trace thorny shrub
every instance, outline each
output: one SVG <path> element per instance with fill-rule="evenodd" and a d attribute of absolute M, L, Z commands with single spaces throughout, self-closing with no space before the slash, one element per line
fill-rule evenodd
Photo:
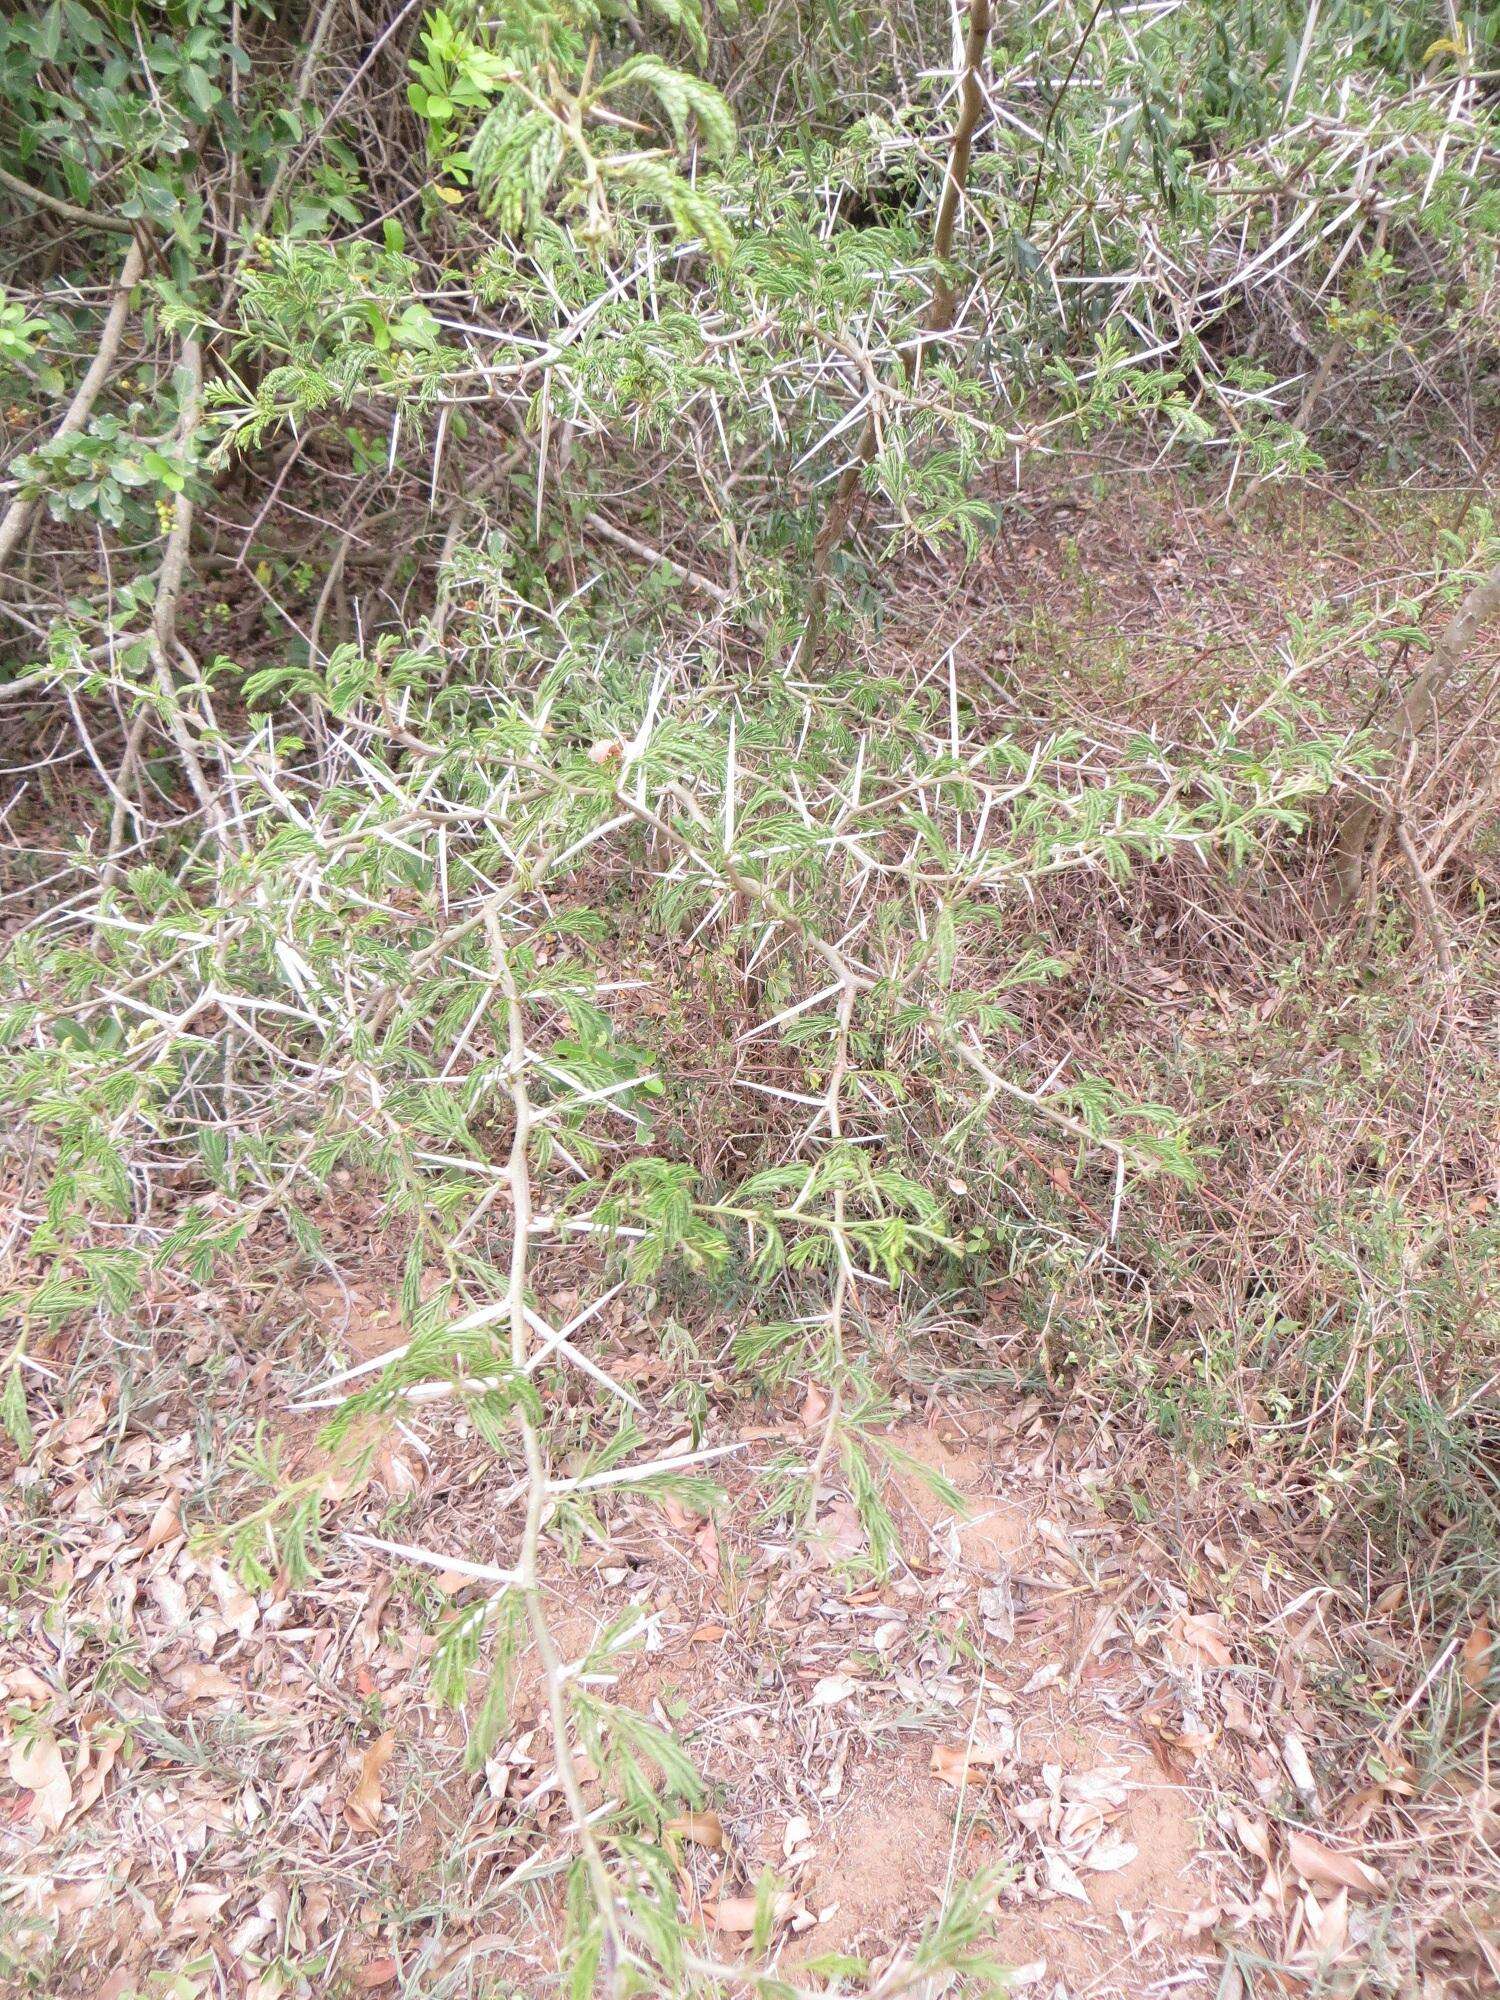
<path fill-rule="evenodd" d="M 481 1761 L 503 1724 L 510 1666 L 523 1643 L 553 1661 L 536 1580 L 539 1535 L 587 1533 L 599 1494 L 625 1486 L 703 1494 L 712 1394 L 813 1381 L 828 1410 L 813 1456 L 785 1462 L 775 1506 L 795 1524 L 836 1469 L 860 1506 L 877 1567 L 894 1546 L 878 1475 L 892 1376 L 871 1357 L 874 1301 L 912 1323 L 1011 1278 L 1034 1302 L 1118 1275 L 1124 1237 L 1212 1166 L 1212 1124 L 1148 1061 L 1022 1082 L 1019 1005 L 1066 973 L 1078 945 L 1038 914 L 1149 879 L 1240 880 L 1307 827 L 1320 799 L 1383 771 L 1382 738 L 1316 710 L 1293 655 L 1224 712 L 1133 735 L 1030 713 L 1004 726 L 948 672 L 879 672 L 860 639 L 912 550 L 981 551 L 1003 507 L 984 471 L 1127 434 L 1234 489 L 1316 470 L 1310 416 L 1327 399 L 1326 449 L 1349 450 L 1398 403 L 1417 406 L 1389 450 L 1421 450 L 1441 408 L 1477 421 L 1494 306 L 1497 192 L 1481 23 L 1396 5 L 978 8 L 956 53 L 913 10 L 559 0 L 390 10 L 378 28 L 222 0 L 56 0 L 0 22 L 0 169 L 29 233 L 0 307 L 0 363 L 14 436 L 0 546 L 14 581 L 5 707 L 38 749 L 17 774 L 67 758 L 68 812 L 24 847 L 6 979 L 0 1095 L 15 1123 L 3 1423 L 25 1453 L 39 1339 L 72 1325 L 121 1326 L 161 1273 L 200 1287 L 280 1230 L 304 1273 L 326 1259 L 318 1214 L 342 1175 L 402 1238 L 406 1343 L 382 1373 L 350 1385 L 328 1441 L 355 1456 L 415 1392 L 453 1396 L 531 1494 L 515 1569 L 447 1628 L 434 1668 Z M 1414 1383 L 1383 1298 L 1410 1291 L 1401 1216 L 1355 1198 L 1313 1224 L 1317 1258 L 1358 1272 L 1311 1331 L 1274 1267 L 1236 1300 L 1229 1369 L 1210 1351 L 1190 1385 L 1161 1368 L 1159 1320 L 1103 1353 L 1139 1296 L 1119 1286 L 1098 1323 L 1097 1375 L 1194 1450 L 1228 1436 L 1245 1353 L 1266 1357 L 1265 1429 L 1295 1437 L 1352 1353 L 1367 1357 L 1371 1422 L 1326 1477 L 1367 1487 L 1411 1530 L 1411 1468 L 1432 1451 L 1473 1465 L 1474 1376 Z M 653 1992 L 722 1982 L 681 1925 L 658 1834 L 698 1780 L 673 1740 L 575 1674 L 548 1676 L 561 1771 L 576 1739 L 620 1805 L 578 1838 L 569 1959 L 576 1994 L 604 1968 Z M 689 1453 L 652 1459 L 633 1395 L 536 1303 L 579 1243 L 649 1311 L 671 1285 L 733 1305 L 732 1369 L 683 1366 Z M 325 1482 L 292 1479 L 257 1445 L 265 1502 L 232 1530 L 243 1569 L 302 1581 L 316 1564 Z M 1005 1170 L 1012 1138 L 1067 1163 L 1093 1234 L 1027 1212 Z M 952 1901 L 904 1977 L 951 1965 L 985 1979 L 983 1886 Z M 564 1380 L 582 1373 L 594 1402 L 583 1444 L 558 1471 Z M 1463 1284 L 1431 1277 L 1441 1341 L 1459 1342 Z M 1444 582 L 1493 562 L 1476 514 Z M 960 248 L 941 261 L 943 196 L 963 173 Z M 1062 1361 L 1085 1376 L 1096 1360 L 1080 1317 Z M 1198 1249 L 1163 1240 L 1157 1268 L 1182 1278 Z M 602 565 L 637 565 L 623 604 Z"/>

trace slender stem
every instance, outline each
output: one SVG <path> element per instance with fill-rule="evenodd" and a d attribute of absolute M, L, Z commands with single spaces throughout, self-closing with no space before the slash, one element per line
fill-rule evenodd
<path fill-rule="evenodd" d="M 842 1415 L 846 1359 L 844 1332 L 846 1305 L 854 1279 L 846 1235 L 846 1193 L 841 1181 L 834 1188 L 834 1235 L 838 1260 L 829 1312 L 829 1329 L 833 1347 L 834 1379 L 819 1446 L 809 1473 L 806 1525 L 811 1526 L 816 1514 L 818 1489 L 833 1446 Z M 825 1094 L 826 1115 L 832 1143 L 837 1146 L 843 1138 L 842 1094 L 849 1067 L 849 1038 L 857 987 L 852 977 L 845 979 L 840 995 L 835 1057 Z"/>
<path fill-rule="evenodd" d="M 0 183 L 21 197 L 69 221 L 115 234 L 135 235 L 135 225 L 127 219 L 88 209 L 36 187 L 0 166 Z"/>
<path fill-rule="evenodd" d="M 959 115 L 950 143 L 948 164 L 934 233 L 933 254 L 939 268 L 927 321 L 929 331 L 946 332 L 952 328 L 956 305 L 956 291 L 949 269 L 956 224 L 967 183 L 973 139 L 986 105 L 981 77 L 991 26 L 990 0 L 971 0 L 965 51 Z"/>
<path fill-rule="evenodd" d="M 1104 0 L 1096 0 L 1061 85 L 1050 103 L 1044 125 L 1022 235 L 1029 236 L 1035 215 L 1050 136 L 1057 113 L 1065 97 L 1103 8 Z"/>
<path fill-rule="evenodd" d="M 621 1956 L 621 1933 L 615 1887 L 595 1837 L 572 1759 L 571 1738 L 563 1680 L 563 1665 L 547 1625 L 538 1578 L 538 1545 L 550 1487 L 538 1431 L 522 1406 L 517 1408 L 528 1481 L 527 1509 L 517 1570 L 531 1635 L 543 1675 L 559 1782 L 570 1813 L 606 1934 L 611 1965 L 617 1967 Z M 529 1333 L 526 1299 L 530 1234 L 533 1211 L 528 1150 L 534 1123 L 527 1081 L 528 1054 L 522 1005 L 496 914 L 486 915 L 486 931 L 498 984 L 507 1006 L 509 1088 L 515 1121 L 508 1171 L 512 1216 L 512 1242 L 507 1295 L 511 1364 L 518 1373 L 525 1371 Z"/>
<path fill-rule="evenodd" d="M 190 484 L 186 483 L 176 497 L 172 523 L 158 581 L 149 646 L 166 724 L 205 819 L 222 841 L 224 834 L 224 820 L 186 724 L 173 675 L 172 662 L 177 649 L 177 611 L 185 575 L 194 514 Z M 195 437 L 201 413 L 203 382 L 202 348 L 195 334 L 182 341 L 182 370 L 185 383 L 177 430 L 178 446 L 185 451 Z"/>

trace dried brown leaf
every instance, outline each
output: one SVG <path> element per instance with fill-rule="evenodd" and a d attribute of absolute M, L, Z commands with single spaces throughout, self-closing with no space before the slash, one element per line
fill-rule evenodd
<path fill-rule="evenodd" d="M 1315 1812 L 1321 1810 L 1316 1782 L 1306 1749 L 1300 1737 L 1294 1731 L 1287 1731 L 1283 1739 L 1282 1752 L 1284 1764 L 1300 1797 Z"/>
<path fill-rule="evenodd" d="M 1177 1628 L 1181 1642 L 1192 1655 L 1220 1668 L 1233 1665 L 1233 1650 L 1227 1639 L 1223 1619 L 1217 1614 L 1185 1614 Z"/>
<path fill-rule="evenodd" d="M 387 1954 L 369 1960 L 352 1974 L 354 1985 L 361 1990 L 370 1991 L 392 1982 L 397 1978 L 399 1969 L 395 1959 Z"/>
<path fill-rule="evenodd" d="M 996 1758 L 994 1749 L 980 1741 L 973 1744 L 936 1745 L 931 1752 L 930 1769 L 935 1778 L 960 1790 L 971 1780 L 977 1771 L 995 1766 Z"/>
<path fill-rule="evenodd" d="M 1327 1904 L 1319 1907 L 1310 1893 L 1304 1900 L 1304 1912 L 1318 1957 L 1327 1960 L 1339 1958 L 1348 1942 L 1348 1889 L 1341 1886 Z"/>
<path fill-rule="evenodd" d="M 865 1532 L 857 1507 L 851 1500 L 841 1499 L 829 1506 L 814 1525 L 810 1540 L 819 1560 L 826 1566 L 831 1566 L 861 1552 L 865 1546 Z"/>
<path fill-rule="evenodd" d="M 1378 1870 L 1354 1856 L 1332 1849 L 1309 1834 L 1293 1828 L 1286 1835 L 1287 1856 L 1293 1868 L 1307 1881 L 1329 1887 L 1344 1888 L 1367 1894 L 1382 1894 L 1386 1888 L 1385 1880 Z"/>
<path fill-rule="evenodd" d="M 241 1638 L 247 1638 L 258 1622 L 259 1613 L 253 1598 L 239 1586 L 224 1563 L 215 1563 L 209 1571 L 209 1582 L 225 1619 Z"/>
<path fill-rule="evenodd" d="M 1052 1661 L 1037 1669 L 1021 1689 L 1022 1695 L 1029 1695 L 1043 1690 L 1055 1684 L 1061 1677 L 1064 1671 L 1064 1663 L 1060 1661 Z"/>
<path fill-rule="evenodd" d="M 1481 1616 L 1472 1627 L 1460 1652 L 1461 1677 L 1467 1694 L 1472 1697 L 1483 1695 L 1493 1663 L 1495 1640 L 1487 1619 Z"/>
<path fill-rule="evenodd" d="M 44 1831 L 57 1831 L 72 1805 L 72 1787 L 55 1734 L 47 1727 L 29 1733 L 12 1744 L 8 1768 L 12 1782 L 32 1792 L 30 1811 L 33 1822 Z"/>
<path fill-rule="evenodd" d="M 704 1914 L 715 1928 L 729 1933 L 748 1934 L 754 1930 L 758 1911 L 757 1897 L 741 1896 L 721 1899 L 704 1905 Z M 794 1900 L 790 1892 L 779 1892 L 773 1897 L 771 1906 L 774 1921 L 784 1920 L 793 1908 Z"/>
<path fill-rule="evenodd" d="M 344 1803 L 345 1818 L 356 1830 L 374 1832 L 379 1828 L 383 1810 L 382 1777 L 395 1747 L 395 1731 L 386 1731 L 366 1750 L 361 1759 L 359 1779 Z"/>
<path fill-rule="evenodd" d="M 1067 1860 L 1055 1850 L 1049 1849 L 1044 1853 L 1044 1870 L 1046 1885 L 1055 1894 L 1087 1905 L 1089 1901 L 1088 1893 L 1077 1874 Z"/>
<path fill-rule="evenodd" d="M 189 1659 L 172 1671 L 170 1679 L 192 1701 L 228 1700 L 239 1699 L 242 1689 L 219 1668 L 211 1663 Z"/>
<path fill-rule="evenodd" d="M 1079 1865 L 1095 1872 L 1117 1872 L 1129 1866 L 1138 1858 L 1139 1850 L 1135 1844 L 1125 1839 L 1116 1832 L 1110 1831 L 1101 1836 L 1085 1854 L 1079 1858 Z"/>
<path fill-rule="evenodd" d="M 181 1496 L 174 1491 L 163 1500 L 152 1519 L 142 1545 L 142 1553 L 149 1553 L 171 1541 L 181 1538 L 184 1532 L 181 1517 Z"/>
<path fill-rule="evenodd" d="M 720 1851 L 724 1845 L 724 1829 L 718 1815 L 711 1810 L 677 1816 L 666 1823 L 665 1831 L 698 1846 L 713 1851 Z"/>
<path fill-rule="evenodd" d="M 118 1758 L 121 1746 L 119 1736 L 106 1735 L 92 1745 L 89 1761 L 74 1772 L 78 1782 L 76 1801 L 77 1810 L 80 1815 L 87 1813 L 102 1795 L 109 1776 Z"/>

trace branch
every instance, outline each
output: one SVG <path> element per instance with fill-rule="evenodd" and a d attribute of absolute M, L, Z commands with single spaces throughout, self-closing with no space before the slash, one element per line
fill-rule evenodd
<path fill-rule="evenodd" d="M 957 218 L 966 187 L 974 134 L 982 117 L 985 101 L 980 75 L 986 52 L 991 23 L 990 0 L 971 0 L 965 53 L 959 117 L 952 136 L 946 175 L 935 229 L 933 253 L 940 269 L 926 321 L 930 332 L 948 332 L 952 327 L 956 305 L 956 290 L 948 270 Z"/>
<path fill-rule="evenodd" d="M 135 226 L 130 221 L 84 208 L 28 183 L 0 166 L 0 185 L 6 186 L 22 198 L 47 209 L 63 218 L 86 226 L 116 234 L 135 235 Z"/>
<path fill-rule="evenodd" d="M 221 841 L 224 836 L 224 820 L 184 719 L 172 673 L 172 660 L 177 649 L 176 626 L 178 609 L 190 543 L 194 509 L 188 484 L 176 496 L 173 518 L 157 586 L 152 627 L 148 643 L 166 723 L 204 817 Z M 178 447 L 185 449 L 194 439 L 200 418 L 203 382 L 202 348 L 196 334 L 183 338 L 182 363 L 187 385 L 180 409 L 177 436 Z"/>
<path fill-rule="evenodd" d="M 140 243 L 133 240 L 127 253 L 93 361 L 52 437 L 54 444 L 76 434 L 83 428 L 115 362 L 129 310 L 130 294 L 143 273 L 144 259 Z M 37 501 L 23 495 L 13 501 L 0 523 L 0 570 L 5 566 L 26 530 Z"/>
<path fill-rule="evenodd" d="M 1095 0 L 1095 5 L 1083 31 L 1069 67 L 1057 92 L 1050 103 L 1042 133 L 1035 175 L 1032 183 L 1022 235 L 1029 237 L 1035 215 L 1050 136 L 1057 113 L 1071 83 L 1103 8 L 1103 0 Z"/>
<path fill-rule="evenodd" d="M 733 593 L 675 558 L 637 539 L 619 528 L 597 513 L 590 513 L 585 518 L 585 526 L 602 538 L 653 565 L 664 565 L 690 586 L 726 608 L 732 608 L 735 602 Z"/>
<path fill-rule="evenodd" d="M 517 1407 L 527 1471 L 528 1501 L 518 1565 L 518 1579 L 545 1687 L 558 1776 L 604 1927 L 609 1963 L 619 1965 L 621 1942 L 615 1887 L 592 1830 L 572 1758 L 562 1664 L 545 1618 L 538 1576 L 538 1549 L 549 1484 L 539 1436 L 523 1405 Z M 529 1240 L 533 1213 L 528 1152 L 534 1123 L 526 1079 L 528 1056 L 522 1007 L 498 918 L 488 915 L 486 929 L 497 982 L 505 998 L 508 1028 L 508 1085 L 515 1121 L 508 1171 L 512 1211 L 512 1244 L 507 1299 L 511 1366 L 519 1373 L 526 1369 L 529 1340 L 527 1303 Z"/>
<path fill-rule="evenodd" d="M 1427 664 L 1403 695 L 1399 716 L 1386 736 L 1384 747 L 1396 758 L 1409 760 L 1426 724 L 1438 720 L 1438 698 L 1483 628 L 1500 617 L 1500 567 L 1499 563 L 1469 591 L 1435 643 Z M 1339 827 L 1334 847 L 1339 902 L 1346 907 L 1357 891 L 1363 873 L 1365 853 L 1378 810 L 1373 798 L 1359 798 Z"/>

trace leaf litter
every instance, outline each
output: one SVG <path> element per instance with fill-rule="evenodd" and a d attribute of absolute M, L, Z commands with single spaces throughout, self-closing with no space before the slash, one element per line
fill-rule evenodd
<path fill-rule="evenodd" d="M 613 1695 L 677 1736 L 705 1776 L 713 1803 L 666 1825 L 684 1906 L 737 1948 L 766 1931 L 769 1961 L 789 1977 L 827 1953 L 858 1953 L 877 1978 L 935 1911 L 953 1874 L 997 1870 L 994 1934 L 1022 1989 L 1107 1996 L 1218 1989 L 1225 1948 L 1237 1938 L 1297 1965 L 1334 1965 L 1360 1947 L 1362 1911 L 1389 1879 L 1325 1818 L 1302 1734 L 1267 1713 L 1247 1658 L 1256 1633 L 1187 1592 L 1147 1539 L 1101 1509 L 1076 1451 L 1038 1412 L 943 1404 L 899 1424 L 892 1486 L 902 1556 L 885 1579 L 871 1574 L 859 1507 L 831 1480 L 807 1544 L 767 1534 L 761 1510 L 777 1437 L 752 1438 L 715 1519 L 625 1496 L 601 1517 L 602 1541 L 580 1568 L 549 1541 L 545 1583 L 560 1646 L 575 1658 L 627 1607 L 640 1610 L 641 1642 L 619 1654 Z M 367 1544 L 397 1498 L 402 1542 L 503 1561 L 508 1517 L 456 1436 L 431 1428 L 407 1463 L 342 1493 L 321 1579 L 249 1591 L 234 1574 L 193 1501 L 244 1414 L 227 1396 L 214 1426 L 148 1434 L 103 1397 L 41 1432 L 19 1496 L 51 1523 L 51 1572 L 27 1593 L 1 1665 L 15 1909 L 57 1951 L 55 1993 L 124 2000 L 148 1967 L 208 1954 L 225 1992 L 267 2000 L 266 1967 L 307 1961 L 377 1994 L 417 1955 L 540 1992 L 555 1958 L 566 1817 L 533 1668 L 521 1661 L 511 1731 L 478 1773 L 463 1770 L 464 1719 L 433 1709 L 426 1670 L 438 1615 L 478 1589 L 465 1575 L 406 1569 Z M 59 1609 L 75 1632 L 129 1631 L 115 1667 L 65 1675 L 52 1637 Z M 587 1759 L 574 1767 L 591 1810 L 606 1805 Z M 961 1487 L 963 1513 L 927 1490 L 929 1473 Z"/>

